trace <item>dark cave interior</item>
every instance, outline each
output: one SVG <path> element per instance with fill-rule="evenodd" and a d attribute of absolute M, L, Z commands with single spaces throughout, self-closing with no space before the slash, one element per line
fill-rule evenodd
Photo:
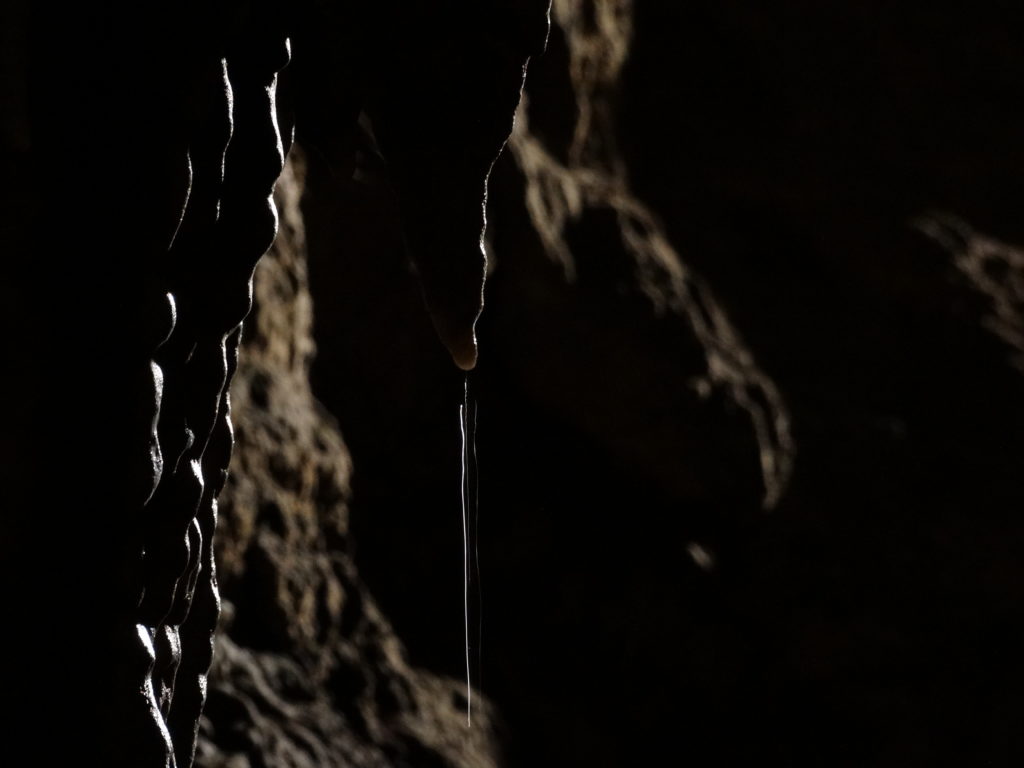
<path fill-rule="evenodd" d="M 180 768 L 479 768 L 639 764 L 833 766 L 1020 765 L 1024 703 L 1024 517 L 1024 13 L 1003 0 L 966 4 L 562 0 L 235 2 L 63 8 L 16 0 L 0 11 L 0 155 L 6 339 L 0 455 L 0 538 L 6 738 L 0 765 L 27 753 L 40 763 Z M 460 404 L 467 384 L 477 417 L 479 581 L 472 586 L 473 726 L 467 729 L 464 544 L 460 506 Z M 17 747 L 13 735 L 42 732 L 49 738 Z"/>

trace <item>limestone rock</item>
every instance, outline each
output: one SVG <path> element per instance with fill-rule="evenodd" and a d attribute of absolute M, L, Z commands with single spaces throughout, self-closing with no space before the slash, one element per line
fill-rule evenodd
<path fill-rule="evenodd" d="M 232 390 L 236 447 L 229 481 L 221 498 L 218 543 L 219 576 L 227 614 L 217 645 L 197 766 L 204 768 L 243 766 L 377 767 L 384 766 L 487 768 L 496 765 L 496 751 L 487 704 L 474 700 L 472 729 L 466 726 L 465 683 L 409 667 L 402 645 L 355 570 L 348 520 L 350 458 L 333 419 L 313 397 L 307 376 L 314 349 L 311 337 L 312 311 L 306 271 L 305 234 L 299 203 L 303 187 L 304 161 L 295 154 L 276 188 L 283 223 L 274 247 L 257 268 L 252 309 Z"/>

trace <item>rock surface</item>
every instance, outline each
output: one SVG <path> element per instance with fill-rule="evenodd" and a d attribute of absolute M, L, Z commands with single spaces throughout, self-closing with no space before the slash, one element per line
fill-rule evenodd
<path fill-rule="evenodd" d="M 261 262 L 254 280 L 254 308 L 248 319 L 232 393 L 236 445 L 230 478 L 220 501 L 221 523 L 218 535 L 219 576 L 227 617 L 218 640 L 198 764 L 203 768 L 251 766 L 442 766 L 484 768 L 495 765 L 495 747 L 486 705 L 474 701 L 473 728 L 466 728 L 465 683 L 410 668 L 400 643 L 355 570 L 348 521 L 350 459 L 333 420 L 312 396 L 307 372 L 313 355 L 311 304 L 306 273 L 305 234 L 299 203 L 303 187 L 304 161 L 295 155 L 276 186 L 282 226 L 273 248 Z"/>
<path fill-rule="evenodd" d="M 554 0 L 545 54 L 545 2 L 334 3 L 158 8 L 167 24 L 149 24 L 124 2 L 57 13 L 17 0 L 0 10 L 0 161 L 7 418 L 0 439 L 0 578 L 9 588 L 1 643 L 7 733 L 47 731 L 38 762 L 185 767 L 196 741 L 203 768 L 302 766 L 623 766 L 671 761 L 699 765 L 1019 765 L 1024 613 L 1022 328 L 1024 171 L 1020 10 L 996 0 L 967 5 L 647 0 Z M 473 728 L 467 728 L 460 410 L 467 388 L 479 493 L 472 636 Z M 254 311 L 240 340 L 252 269 L 273 228 L 266 194 L 290 145 L 292 116 L 300 149 L 278 188 L 283 233 L 254 278 Z M 232 373 L 236 452 L 219 509 L 216 575 L 211 536 L 231 441 L 226 384 Z M 532 71 L 507 152 L 490 166 L 507 133 L 527 57 Z M 480 315 L 484 191 L 488 197 L 486 310 Z M 211 677 L 206 679 L 220 588 L 224 608 Z"/>
<path fill-rule="evenodd" d="M 482 686 L 508 724 L 505 764 L 620 766 L 673 754 L 699 765 L 1016 763 L 1012 726 L 1022 716 L 1015 648 L 1024 638 L 1020 558 L 1024 424 L 1019 366 L 1020 116 L 1015 95 L 1024 61 L 1006 34 L 1017 14 L 996 1 L 970 10 L 782 4 L 567 0 L 554 3 L 548 51 L 533 63 L 514 139 L 492 174 L 487 237 L 491 260 L 479 366 L 468 385 L 479 406 L 480 542 L 483 596 Z M 352 523 L 360 569 L 417 663 L 458 675 L 461 644 L 458 411 L 463 381 L 448 374 L 415 303 L 416 284 L 407 274 L 386 172 L 368 140 L 353 187 L 343 190 L 312 168 L 307 213 L 319 354 L 313 369 L 314 390 L 341 422 L 355 465 Z M 385 282 L 394 288 L 384 303 L 361 298 Z"/>
<path fill-rule="evenodd" d="M 22 373 L 4 381 L 4 400 L 20 415 L 3 434 L 4 465 L 0 577 L 16 593 L 2 652 L 10 665 L 4 688 L 11 734 L 25 732 L 43 712 L 54 735 L 46 740 L 44 762 L 67 765 L 99 756 L 106 765 L 185 766 L 191 764 L 219 609 L 212 544 L 217 502 L 232 448 L 227 392 L 255 264 L 273 239 L 277 217 L 269 198 L 286 152 L 273 102 L 278 71 L 289 63 L 286 35 L 273 8 L 255 1 L 239 16 L 226 4 L 155 9 L 145 20 L 124 2 L 96 8 L 49 9 L 36 2 L 4 8 L 4 112 L 4 177 L 23 200 L 2 212 L 3 251 L 10 268 L 9 328 L 19 328 L 9 364 Z"/>
<path fill-rule="evenodd" d="M 403 220 L 437 332 L 461 367 L 472 367 L 484 273 L 480 242 L 487 174 L 508 133 L 529 56 L 541 48 L 547 25 L 544 3 L 358 3 L 279 4 L 265 0 L 227 0 L 211 3 L 156 4 L 144 14 L 124 1 L 86 8 L 15 2 L 2 8 L 0 162 L 5 184 L 0 231 L 9 287 L 3 318 L 13 333 L 3 397 L 15 414 L 1 438 L 0 578 L 13 592 L 0 654 L 9 664 L 3 692 L 11 733 L 27 732 L 40 712 L 60 738 L 46 739 L 44 762 L 66 765 L 100 758 L 106 765 L 187 768 L 193 761 L 221 606 L 213 539 L 233 442 L 229 386 L 237 365 L 242 322 L 251 308 L 253 271 L 278 231 L 272 190 L 292 144 L 296 119 L 309 136 L 352 134 L 360 109 L 372 116 L 403 201 Z M 301 669 L 312 691 L 335 675 L 350 716 L 360 716 L 366 744 L 388 744 L 388 761 L 445 764 L 464 759 L 487 765 L 487 728 L 449 740 L 447 721 L 456 719 L 447 683 L 406 670 L 394 639 L 325 539 L 344 539 L 336 505 L 344 487 L 334 463 L 344 452 L 300 398 L 300 413 L 252 424 L 264 462 L 248 455 L 249 467 L 268 466 L 276 485 L 238 490 L 239 511 L 258 498 L 256 516 L 232 518 L 233 544 L 221 553 L 231 579 L 242 585 L 235 601 L 237 645 L 226 644 L 221 665 L 245 668 L 223 699 L 283 710 L 288 692 L 261 697 L 268 677 L 276 684 Z M 278 318 L 287 335 L 263 337 L 274 349 L 261 358 L 243 403 L 272 403 L 276 346 L 294 346 L 295 362 L 280 373 L 299 381 L 304 370 L 301 313 Z M 422 114 L 427 88 L 453 121 L 459 158 L 441 160 Z M 242 748 L 238 759 L 288 760 L 308 745 L 294 728 L 274 754 Z M 338 63 L 329 25 L 349 36 Z M 316 556 L 291 559 L 287 550 L 309 545 Z M 354 646 L 333 648 L 344 623 Z M 272 650 L 292 655 L 271 661 L 251 654 Z M 299 448 L 274 450 L 285 435 L 286 431 Z M 276 604 L 261 599 L 258 588 L 272 589 Z M 450 171 L 441 182 L 430 183 L 441 166 Z M 350 167 L 344 146 L 333 158 Z M 289 68 L 294 44 L 302 65 Z"/>

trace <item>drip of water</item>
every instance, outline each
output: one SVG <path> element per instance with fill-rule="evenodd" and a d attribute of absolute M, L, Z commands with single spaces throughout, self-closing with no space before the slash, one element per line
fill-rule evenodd
<path fill-rule="evenodd" d="M 459 421 L 461 448 L 461 506 L 463 541 L 463 596 L 467 718 L 467 728 L 472 726 L 473 656 L 473 647 L 470 641 L 472 625 L 476 626 L 476 684 L 479 691 L 482 678 L 482 594 L 480 574 L 479 532 L 479 475 L 476 439 L 478 415 L 478 405 L 474 399 L 471 403 L 467 373 L 464 382 L 463 402 L 459 408 Z M 475 613 L 470 607 L 475 602 Z"/>
<path fill-rule="evenodd" d="M 477 646 L 476 650 L 477 682 L 478 690 L 482 688 L 482 586 L 480 566 L 479 537 L 479 471 L 477 455 L 477 447 L 478 403 L 474 400 L 473 405 L 470 435 L 471 455 L 470 476 L 473 480 L 473 524 L 471 532 L 474 556 L 473 562 L 474 568 L 471 581 L 475 581 L 476 591 L 476 602 Z"/>
<path fill-rule="evenodd" d="M 471 435 L 469 422 L 468 373 L 464 381 L 464 397 L 459 409 L 461 461 L 461 506 L 463 541 L 463 595 L 467 717 L 467 727 L 471 727 L 472 709 L 472 689 L 469 598 L 471 577 L 470 558 L 471 542 L 470 515 L 468 507 L 471 503 L 471 471 L 469 439 Z"/>

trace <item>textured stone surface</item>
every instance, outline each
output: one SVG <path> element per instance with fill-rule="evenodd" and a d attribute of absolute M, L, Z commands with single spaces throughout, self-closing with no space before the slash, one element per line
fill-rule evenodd
<path fill-rule="evenodd" d="M 474 700 L 473 728 L 466 728 L 465 683 L 411 669 L 398 639 L 354 569 L 348 519 L 350 459 L 333 420 L 312 396 L 307 373 L 313 353 L 311 304 L 306 275 L 305 234 L 299 206 L 304 164 L 294 158 L 277 186 L 283 226 L 272 250 L 261 262 L 256 274 L 253 311 L 248 320 L 232 392 L 236 447 L 230 479 L 221 500 L 221 524 L 218 536 L 219 573 L 228 619 L 218 643 L 199 765 L 208 768 L 232 766 L 494 766 L 496 753 L 486 705 Z"/>
<path fill-rule="evenodd" d="M 635 3 L 633 55 L 625 68 L 619 119 L 634 189 L 662 215 L 670 238 L 709 282 L 788 403 L 798 452 L 792 482 L 776 512 L 758 527 L 743 586 L 729 600 L 753 618 L 748 630 L 763 648 L 755 673 L 730 688 L 729 701 L 752 702 L 747 710 L 728 704 L 705 720 L 704 748 L 722 760 L 877 765 L 977 763 L 1012 765 L 1022 759 L 1013 724 L 1023 715 L 1015 648 L 1024 640 L 1020 551 L 1024 412 L 1014 347 L 991 332 L 994 296 L 970 274 L 982 262 L 1012 264 L 1015 248 L 993 249 L 994 243 L 1021 243 L 1022 114 L 1017 105 L 1024 53 L 1007 32 L 1021 24 L 1020 8 L 997 2 L 941 8 L 926 3 L 817 5 L 796 1 L 767 6 L 751 2 L 670 4 L 641 0 Z M 946 229 L 943 244 L 921 234 L 921 218 L 968 223 Z M 725 738 L 742 722 L 749 747 Z M 1013 278 L 1005 276 L 999 302 L 1009 300 Z"/>
<path fill-rule="evenodd" d="M 917 3 L 901 6 L 600 1 L 554 3 L 548 52 L 532 63 L 522 118 L 490 181 L 488 306 L 480 319 L 481 361 L 469 384 L 479 403 L 484 689 L 508 724 L 508 765 L 631 765 L 668 753 L 700 765 L 1014 763 L 1020 760 L 1012 726 L 1021 716 L 1016 648 L 1024 638 L 1020 560 L 1024 418 L 1018 366 L 1017 247 L 1021 239 L 1020 48 L 1009 38 L 1019 13 L 1004 3 L 945 10 Z M 313 300 L 328 301 L 325 285 L 346 284 L 345 301 L 318 312 L 314 389 L 342 424 L 355 466 L 352 524 L 360 570 L 419 664 L 458 674 L 461 627 L 456 416 L 463 381 L 448 377 L 415 303 L 384 166 L 367 140 L 353 189 L 343 190 L 312 168 L 308 212 Z M 394 287 L 386 303 L 361 298 L 371 285 Z M 444 597 L 444 605 L 422 604 L 423 593 Z M 395 340 L 381 351 L 377 333 Z"/>
<path fill-rule="evenodd" d="M 1021 396 L 1022 53 L 1019 8 L 996 0 L 947 8 L 928 3 L 556 0 L 546 54 L 544 2 L 214 4 L 54 8 L 15 0 L 0 9 L 0 225 L 5 417 L 0 436 L 0 579 L 7 586 L 0 646 L 7 733 L 46 731 L 36 763 L 164 766 L 188 764 L 200 705 L 209 697 L 197 755 L 202 765 L 615 766 L 679 761 L 702 765 L 1020 765 L 1021 695 L 1024 402 Z M 479 421 L 483 635 L 472 644 L 483 693 L 473 729 L 465 730 L 458 410 L 465 380 L 450 362 L 471 363 L 483 272 L 481 199 L 493 155 L 504 140 L 527 56 L 533 73 L 509 149 L 490 174 L 487 311 L 479 318 L 480 363 L 469 382 Z M 266 197 L 291 138 L 291 114 L 307 156 L 281 187 L 286 233 L 258 276 L 254 314 L 241 358 L 233 358 L 252 268 L 273 227 Z M 220 518 L 218 579 L 226 607 L 213 677 L 205 681 L 217 608 L 210 536 L 230 441 L 225 381 L 234 368 L 239 450 Z M 268 90 L 289 34 L 293 61 Z"/>
<path fill-rule="evenodd" d="M 32 572 L 11 612 L 9 707 L 28 713 L 53 710 L 73 668 L 73 712 L 52 722 L 65 738 L 50 740 L 51 762 L 72 762 L 71 751 L 100 756 L 108 765 L 187 766 L 191 761 L 219 608 L 212 551 L 217 495 L 224 480 L 232 444 L 226 388 L 234 362 L 239 325 L 248 310 L 250 272 L 273 238 L 277 218 L 268 199 L 284 158 L 273 104 L 276 72 L 288 62 L 285 36 L 268 7 L 253 4 L 244 18 L 232 17 L 220 5 L 205 10 L 199 25 L 196 6 L 142 21 L 124 3 L 52 14 L 38 4 L 15 8 L 4 34 L 16 42 L 3 75 L 17 118 L 5 126 L 5 156 L 14 158 L 15 179 L 24 174 L 22 210 L 4 210 L 5 253 L 12 259 L 12 282 L 22 294 L 9 320 L 25 330 L 11 363 L 26 373 L 4 396 L 29 417 L 3 437 L 24 458 L 3 481 L 14 497 L 4 505 L 3 581 L 11 585 Z M 59 466 L 59 482 L 45 479 Z"/>
<path fill-rule="evenodd" d="M 710 594 L 725 595 L 731 587 L 715 566 L 736 556 L 736 543 L 784 493 L 794 453 L 786 405 L 705 283 L 685 263 L 651 210 L 632 193 L 617 145 L 614 117 L 616 83 L 628 48 L 629 5 L 601 3 L 580 7 L 556 3 L 548 51 L 531 65 L 532 76 L 509 146 L 492 173 L 488 213 L 489 273 L 486 309 L 480 321 L 481 363 L 469 379 L 480 415 L 482 615 L 481 681 L 508 723 L 504 756 L 510 765 L 563 764 L 621 765 L 666 747 L 665 719 L 694 717 L 700 701 L 675 696 L 706 661 L 705 643 L 735 644 L 745 629 L 729 605 L 718 611 Z M 319 353 L 314 365 L 314 390 L 339 418 L 356 463 L 353 527 L 361 569 L 418 662 L 457 676 L 462 644 L 457 412 L 463 381 L 449 375 L 415 300 L 416 283 L 404 268 L 403 242 L 394 233 L 399 211 L 389 192 L 388 169 L 366 135 L 350 187 L 311 163 L 306 211 Z M 376 285 L 391 286 L 384 300 Z"/>
<path fill-rule="evenodd" d="M 7 329 L 16 327 L 3 394 L 14 415 L 2 441 L 4 503 L 0 523 L 0 581 L 15 586 L 2 653 L 12 670 L 3 692 L 19 733 L 43 710 L 62 738 L 50 740 L 48 762 L 66 764 L 97 756 L 107 765 L 187 767 L 193 758 L 220 608 L 213 537 L 232 447 L 229 383 L 237 365 L 241 323 L 250 309 L 253 270 L 277 232 L 272 190 L 290 148 L 296 115 L 312 134 L 352 134 L 360 109 L 372 111 L 402 186 L 404 218 L 437 329 L 460 366 L 475 362 L 473 327 L 481 304 L 483 203 L 487 173 L 509 130 L 528 56 L 544 44 L 545 5 L 450 2 L 429 9 L 401 0 L 384 9 L 361 3 L 227 2 L 158 4 L 144 13 L 124 2 L 64 11 L 33 2 L 4 5 L 0 78 L 4 206 L 0 230 L 11 295 L 2 312 Z M 237 604 L 238 651 L 225 650 L 225 666 L 252 650 L 293 650 L 298 664 L 320 684 L 330 644 L 341 631 L 341 595 L 357 600 L 354 576 L 342 574 L 328 546 L 306 563 L 265 541 L 254 519 L 239 516 L 223 554 L 228 576 L 271 590 L 289 618 L 275 626 L 257 609 L 262 597 L 246 585 Z M 381 685 L 369 684 L 383 725 L 363 714 L 369 743 L 392 741 L 396 761 L 421 749 L 435 762 L 456 749 L 426 720 L 458 717 L 442 706 L 418 719 L 421 702 L 449 692 L 442 681 L 423 678 L 417 685 L 368 599 L 347 620 L 365 655 L 348 661 L 348 671 L 374 667 L 364 656 L 380 654 Z M 259 499 L 259 515 L 291 548 L 329 537 L 306 492 L 311 456 L 273 450 L 265 435 L 261 446 L 273 477 L 302 500 L 274 516 L 275 492 Z M 425 194 L 428 177 L 442 167 L 419 127 L 425 89 L 431 85 L 458 127 L 462 161 L 442 164 L 459 169 L 442 182 L 444 210 Z M 325 18 L 343 25 L 349 44 L 340 56 L 353 67 L 297 66 L 295 75 L 277 76 L 290 63 L 292 37 L 309 62 L 326 55 L 312 30 Z M 314 436 L 316 417 L 310 412 L 270 426 L 297 430 L 296 439 Z M 320 483 L 328 518 L 344 484 L 326 468 Z M 348 680 L 338 695 L 354 713 L 361 705 Z M 484 728 L 461 753 L 487 752 Z M 265 331 L 269 344 L 292 344 L 291 317 L 284 341 Z M 342 454 L 336 438 L 326 437 L 321 452 Z M 304 374 L 303 351 L 287 372 Z M 271 678 L 291 668 L 280 659 Z"/>

